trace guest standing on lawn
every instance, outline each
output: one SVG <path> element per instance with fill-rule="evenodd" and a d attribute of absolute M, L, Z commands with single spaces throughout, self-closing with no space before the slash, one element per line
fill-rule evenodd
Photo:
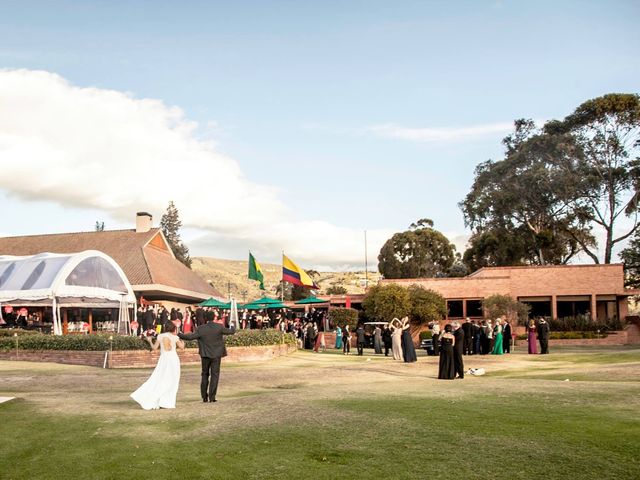
<path fill-rule="evenodd" d="M 358 356 L 363 356 L 363 352 L 365 344 L 365 332 L 363 324 L 359 324 L 357 328 L 355 334 L 356 332 L 357 346 Z"/>
<path fill-rule="evenodd" d="M 454 355 L 453 349 L 455 344 L 455 338 L 452 334 L 452 326 L 449 324 L 444 327 L 444 333 L 440 335 L 439 366 L 438 379 L 454 380 L 455 376 Z"/>
<path fill-rule="evenodd" d="M 452 326 L 453 330 L 453 334 L 455 339 L 455 343 L 453 349 L 453 353 L 454 365 L 456 374 L 460 379 L 464 378 L 463 348 L 464 344 L 464 333 L 460 326 L 459 322 L 453 322 Z"/>
<path fill-rule="evenodd" d="M 408 317 L 404 317 L 402 321 L 402 338 L 403 358 L 405 363 L 411 363 L 417 361 L 417 357 L 412 337 L 410 331 L 410 323 Z"/>
<path fill-rule="evenodd" d="M 337 326 L 335 330 L 335 349 L 342 349 L 342 330 L 340 326 Z"/>
<path fill-rule="evenodd" d="M 347 325 L 346 324 L 342 332 L 343 354 L 348 355 L 350 354 L 350 349 L 351 335 L 349 331 L 349 326 Z"/>
<path fill-rule="evenodd" d="M 403 360 L 402 343 L 402 329 L 400 325 L 400 321 L 395 317 L 389 324 L 389 329 L 391 330 L 392 342 L 392 352 L 394 360 Z"/>
<path fill-rule="evenodd" d="M 432 332 L 432 342 L 434 353 L 437 357 L 439 354 L 439 343 L 440 329 L 440 325 L 437 321 L 431 326 Z"/>
<path fill-rule="evenodd" d="M 382 337 L 384 345 L 385 351 L 384 353 L 386 357 L 387 356 L 389 355 L 389 352 L 392 346 L 392 335 L 388 325 L 385 325 L 384 329 L 382 333 Z"/>
<path fill-rule="evenodd" d="M 544 318 L 540 318 L 540 320 L 537 328 L 538 330 L 538 337 L 540 344 L 541 349 L 540 354 L 549 354 L 548 347 L 548 343 L 549 339 L 550 331 L 549 325 Z"/>
<path fill-rule="evenodd" d="M 376 325 L 374 331 L 374 351 L 377 355 L 382 353 L 382 332 L 379 326 L 380 325 Z"/>
<path fill-rule="evenodd" d="M 503 355 L 503 335 L 502 330 L 501 319 L 499 318 L 495 320 L 495 325 L 493 330 L 494 342 L 494 346 L 492 354 L 497 355 Z"/>
<path fill-rule="evenodd" d="M 510 349 L 512 337 L 512 333 L 511 326 L 508 320 L 506 319 L 505 318 L 503 325 L 503 349 L 504 353 L 510 353 Z"/>
<path fill-rule="evenodd" d="M 535 322 L 532 318 L 527 326 L 528 340 L 528 354 L 537 354 L 537 330 Z"/>

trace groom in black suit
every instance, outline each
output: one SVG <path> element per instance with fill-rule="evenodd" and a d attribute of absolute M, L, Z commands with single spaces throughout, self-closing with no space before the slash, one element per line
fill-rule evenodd
<path fill-rule="evenodd" d="M 465 334 L 459 323 L 460 322 L 453 322 L 452 325 L 454 331 L 453 334 L 455 341 L 453 349 L 453 357 L 454 363 L 455 373 L 460 379 L 464 378 L 463 350 L 465 342 Z"/>
<path fill-rule="evenodd" d="M 216 402 L 216 397 L 220 371 L 221 358 L 227 355 L 226 349 L 224 343 L 224 335 L 235 334 L 235 327 L 227 328 L 220 324 L 213 322 L 213 316 L 207 323 L 198 327 L 195 332 L 190 334 L 180 333 L 179 338 L 186 340 L 198 340 L 199 349 L 202 365 L 201 392 L 203 402 Z"/>

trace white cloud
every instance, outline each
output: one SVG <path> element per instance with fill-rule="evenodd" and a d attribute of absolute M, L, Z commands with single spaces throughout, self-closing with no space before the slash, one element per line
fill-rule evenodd
<path fill-rule="evenodd" d="M 52 201 L 65 206 L 99 209 L 122 221 L 133 221 L 134 212 L 144 210 L 152 212 L 157 220 L 170 199 L 177 203 L 184 226 L 202 230 L 202 236 L 192 242 L 194 253 L 221 256 L 243 256 L 250 246 L 255 252 L 274 257 L 283 249 L 304 267 L 316 265 L 363 265 L 363 232 L 340 227 L 321 221 L 296 222 L 275 188 L 248 181 L 237 161 L 220 153 L 213 142 L 202 140 L 198 134 L 198 125 L 186 118 L 181 110 L 154 99 L 139 99 L 130 94 L 111 90 L 75 87 L 58 75 L 42 71 L 0 69 L 0 187 L 23 199 Z M 370 263 L 375 264 L 375 255 L 391 231 L 369 232 Z"/>
<path fill-rule="evenodd" d="M 463 141 L 475 139 L 490 135 L 505 134 L 513 129 L 513 122 L 505 122 L 503 123 L 498 123 L 465 127 L 445 127 L 423 128 L 410 128 L 390 123 L 365 127 L 364 132 L 370 133 L 382 137 L 418 142 L 446 142 Z"/>

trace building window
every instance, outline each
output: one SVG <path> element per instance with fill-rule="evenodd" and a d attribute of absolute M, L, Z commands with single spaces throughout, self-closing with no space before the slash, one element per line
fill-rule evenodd
<path fill-rule="evenodd" d="M 448 300 L 447 302 L 448 318 L 463 318 L 463 300 Z"/>
<path fill-rule="evenodd" d="M 482 302 L 481 300 L 466 300 L 466 311 L 467 317 L 483 317 Z"/>
<path fill-rule="evenodd" d="M 522 303 L 530 307 L 529 314 L 529 318 L 546 317 L 551 317 L 552 314 L 551 301 L 521 301 Z"/>
<path fill-rule="evenodd" d="M 590 315 L 590 301 L 560 301 L 560 299 L 557 303 L 557 314 L 558 318 L 571 317 L 582 315 Z"/>

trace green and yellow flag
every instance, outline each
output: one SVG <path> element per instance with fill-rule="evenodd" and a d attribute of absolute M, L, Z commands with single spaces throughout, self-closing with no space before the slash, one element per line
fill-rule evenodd
<path fill-rule="evenodd" d="M 256 261 L 250 251 L 249 256 L 249 263 L 248 278 L 253 280 L 257 280 L 259 282 L 261 290 L 265 290 L 264 283 L 264 279 L 262 271 L 260 265 Z"/>

